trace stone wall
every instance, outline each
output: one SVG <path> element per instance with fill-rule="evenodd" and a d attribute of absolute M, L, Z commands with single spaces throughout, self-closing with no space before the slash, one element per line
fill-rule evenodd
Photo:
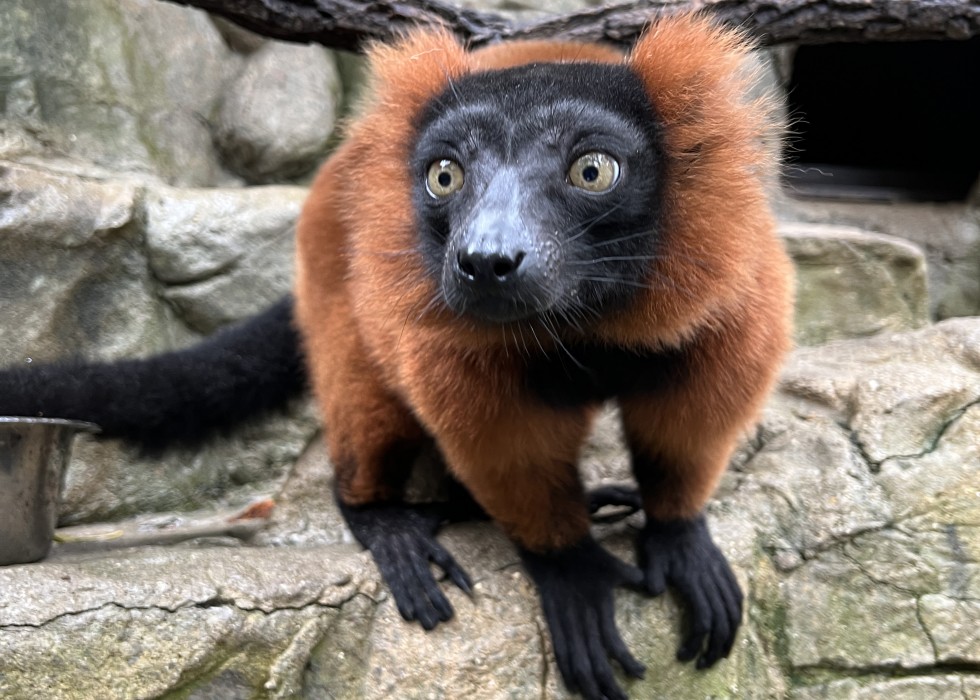
<path fill-rule="evenodd" d="M 334 57 L 322 48 L 256 40 L 240 30 L 212 21 L 207 15 L 153 0 L 7 0 L 0 9 L 0 149 L 0 158 L 25 162 L 44 160 L 47 166 L 81 167 L 83 174 L 96 177 L 119 173 L 147 176 L 176 185 L 206 186 L 276 181 L 306 176 L 326 152 L 341 88 Z"/>

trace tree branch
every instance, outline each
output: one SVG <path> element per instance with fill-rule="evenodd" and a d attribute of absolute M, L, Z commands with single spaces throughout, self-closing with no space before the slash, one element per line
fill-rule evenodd
<path fill-rule="evenodd" d="M 627 4 L 613 5 L 522 23 L 494 13 L 459 8 L 440 0 L 166 0 L 173 3 L 200 8 L 268 37 L 300 42 L 314 42 L 332 48 L 358 51 L 367 40 L 385 40 L 412 26 L 443 24 L 473 46 L 511 38 L 568 38 L 628 45 L 634 42 L 648 21 L 661 13 L 700 8 L 727 23 L 743 27 L 766 45 L 788 42 L 821 43 L 848 41 L 962 39 L 980 35 L 980 4 L 974 0 L 642 0 Z"/>

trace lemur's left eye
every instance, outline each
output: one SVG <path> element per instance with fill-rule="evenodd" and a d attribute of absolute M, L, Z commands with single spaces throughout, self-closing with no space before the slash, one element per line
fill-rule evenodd
<path fill-rule="evenodd" d="M 451 159 L 441 159 L 431 163 L 427 172 L 426 188 L 428 193 L 435 198 L 444 198 L 456 192 L 462 188 L 464 181 L 463 171 L 460 165 Z"/>
<path fill-rule="evenodd" d="M 568 180 L 573 186 L 590 192 L 597 193 L 608 191 L 617 183 L 620 173 L 619 163 L 611 156 L 605 153 L 596 151 L 587 153 L 575 160 L 568 172 Z"/>

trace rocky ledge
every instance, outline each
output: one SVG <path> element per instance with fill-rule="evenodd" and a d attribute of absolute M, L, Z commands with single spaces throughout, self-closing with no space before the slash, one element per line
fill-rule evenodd
<path fill-rule="evenodd" d="M 739 640 L 729 660 L 703 673 L 673 660 L 682 618 L 671 595 L 653 600 L 624 590 L 617 599 L 619 620 L 628 644 L 649 668 L 645 681 L 623 682 L 635 698 L 953 699 L 980 697 L 980 320 L 965 317 L 918 330 L 801 349 L 794 354 L 758 431 L 746 440 L 709 511 L 712 529 L 737 571 L 749 599 Z M 295 467 L 267 520 L 229 523 L 225 516 L 146 516 L 139 521 L 67 531 L 46 562 L 0 569 L 0 696 L 7 698 L 482 698 L 564 698 L 534 595 L 507 542 L 488 523 L 447 527 L 441 539 L 478 582 L 472 599 L 446 586 L 458 616 L 429 634 L 401 620 L 366 554 L 350 543 L 330 499 L 330 471 L 320 444 L 315 441 Z M 615 414 L 605 414 L 583 457 L 592 483 L 627 479 Z M 629 535 L 636 521 L 599 527 L 607 546 L 629 557 Z"/>

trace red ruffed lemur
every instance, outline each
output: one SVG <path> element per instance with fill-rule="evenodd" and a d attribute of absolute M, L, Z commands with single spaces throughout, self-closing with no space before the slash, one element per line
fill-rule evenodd
<path fill-rule="evenodd" d="M 551 41 L 504 43 L 468 53 L 444 31 L 420 31 L 370 51 L 371 91 L 341 146 L 319 171 L 299 220 L 295 297 L 186 351 L 119 363 L 34 366 L 0 373 L 0 413 L 78 418 L 100 423 L 106 434 L 154 447 L 195 439 L 283 403 L 310 383 L 320 403 L 341 511 L 354 535 L 373 555 L 402 615 L 430 629 L 454 613 L 428 565 L 433 561 L 463 591 L 471 580 L 434 536 L 446 512 L 401 501 L 401 492 L 416 452 L 433 440 L 452 474 L 513 542 L 538 592 L 565 685 L 589 698 L 626 698 L 613 675 L 610 656 L 632 677 L 644 672 L 619 635 L 612 612 L 614 587 L 644 585 L 654 596 L 672 585 L 690 609 L 691 624 L 677 657 L 707 668 L 730 652 L 741 619 L 742 593 L 729 565 L 708 534 L 703 511 L 742 431 L 754 420 L 789 345 L 792 268 L 777 237 L 765 192 L 772 169 L 773 112 L 765 98 L 749 98 L 748 48 L 740 36 L 699 17 L 683 16 L 655 21 L 626 57 L 605 46 Z M 610 555 L 590 536 L 590 503 L 575 465 L 597 408 L 608 399 L 618 403 L 639 492 L 608 489 L 593 495 L 592 504 L 638 501 L 645 513 L 636 568 Z"/>

